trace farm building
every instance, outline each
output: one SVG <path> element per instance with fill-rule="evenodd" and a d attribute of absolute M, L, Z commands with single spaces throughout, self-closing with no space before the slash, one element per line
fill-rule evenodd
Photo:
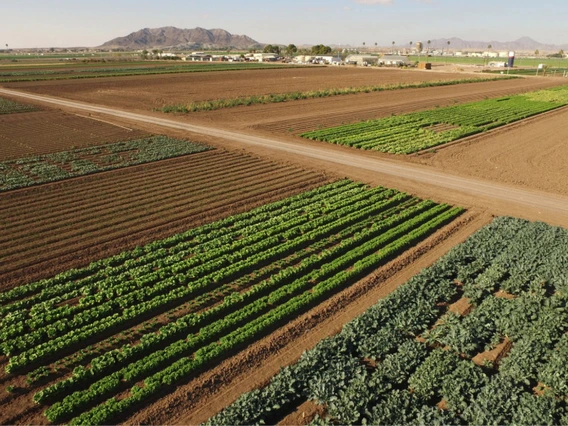
<path fill-rule="evenodd" d="M 194 52 L 189 55 L 186 58 L 187 61 L 210 61 L 212 60 L 212 56 L 208 54 L 206 54 L 202 52 Z"/>
<path fill-rule="evenodd" d="M 264 62 L 277 61 L 279 58 L 279 56 L 273 53 L 254 53 L 252 56 L 251 60 L 254 60 L 260 62 Z"/>
<path fill-rule="evenodd" d="M 407 56 L 395 55 L 385 55 L 379 59 L 379 64 L 387 66 L 399 66 L 407 65 L 411 64 Z"/>
<path fill-rule="evenodd" d="M 350 54 L 345 60 L 345 62 L 349 64 L 365 65 L 378 63 L 377 62 L 379 58 L 376 56 L 368 55 L 354 54 Z"/>

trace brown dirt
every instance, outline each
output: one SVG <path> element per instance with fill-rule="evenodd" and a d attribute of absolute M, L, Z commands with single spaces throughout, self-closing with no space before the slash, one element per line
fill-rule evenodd
<path fill-rule="evenodd" d="M 506 336 L 505 339 L 493 349 L 478 354 L 471 359 L 474 363 L 480 366 L 484 366 L 487 362 L 491 363 L 496 367 L 502 359 L 507 355 L 510 350 L 512 346 L 512 343 Z"/>
<path fill-rule="evenodd" d="M 259 205 L 295 194 L 329 181 L 323 174 L 236 153 L 216 150 L 119 170 L 112 171 L 6 193 L 0 197 L 1 223 L 3 230 L 0 240 L 0 289 L 5 290 L 21 283 L 33 281 L 122 251 Z"/>
<path fill-rule="evenodd" d="M 308 424 L 318 415 L 323 418 L 325 415 L 325 407 L 308 400 L 303 403 L 297 407 L 294 411 L 281 420 L 278 424 L 282 426 L 291 425 L 289 426 L 298 425 L 304 425 Z"/>
<path fill-rule="evenodd" d="M 446 171 L 515 185 L 564 195 L 568 194 L 568 155 L 568 108 L 563 108 L 483 135 L 441 150 L 433 154 L 415 157 L 415 161 Z"/>
<path fill-rule="evenodd" d="M 126 424 L 199 424 L 218 412 L 236 399 L 243 393 L 261 386 L 283 367 L 296 361 L 302 352 L 315 346 L 319 341 L 340 331 L 343 325 L 365 311 L 379 299 L 386 296 L 412 276 L 433 263 L 455 245 L 463 241 L 473 232 L 490 221 L 490 216 L 473 212 L 469 212 L 413 248 L 364 279 L 326 301 L 235 356 L 224 361 L 214 368 L 186 384 L 178 387 L 175 392 L 165 397 L 126 420 Z"/>
<path fill-rule="evenodd" d="M 103 105 L 118 106 L 131 110 L 160 108 L 164 105 L 188 103 L 196 101 L 275 93 L 279 93 L 372 85 L 381 85 L 427 81 L 493 77 L 494 76 L 447 73 L 433 73 L 415 70 L 408 70 L 350 67 L 309 67 L 298 68 L 253 70 L 222 72 L 201 72 L 197 73 L 115 77 L 96 79 L 9 83 L 1 83 L 4 87 L 84 101 Z"/>
<path fill-rule="evenodd" d="M 470 300 L 466 297 L 463 297 L 459 299 L 459 300 L 452 304 L 448 307 L 448 311 L 451 312 L 456 313 L 456 314 L 465 316 L 466 315 L 472 310 L 473 306 L 470 304 Z"/>
<path fill-rule="evenodd" d="M 115 125 L 105 122 L 75 115 L 52 110 L 12 114 L 0 115 L 0 161 L 63 151 L 71 149 L 93 146 L 145 137 L 148 133 Z"/>
<path fill-rule="evenodd" d="M 198 139 L 210 142 L 216 146 L 247 150 L 268 159 L 292 163 L 302 168 L 334 171 L 335 175 L 393 187 L 436 200 L 474 207 L 477 215 L 467 214 L 471 222 L 452 225 L 351 288 L 341 293 L 234 357 L 230 358 L 128 419 L 128 423 L 194 424 L 207 419 L 240 395 L 266 381 L 282 366 L 294 362 L 303 350 L 313 347 L 321 338 L 336 333 L 343 324 L 365 310 L 379 298 L 384 296 L 490 220 L 490 214 L 512 214 L 533 219 L 539 217 L 539 211 L 523 208 L 498 199 L 492 201 L 466 194 L 360 167 L 353 164 L 340 164 L 321 158 L 305 157 L 291 151 L 279 152 L 264 146 L 249 147 L 244 143 L 200 135 Z M 334 123 L 395 112 L 402 112 L 458 102 L 558 85 L 548 80 L 520 79 L 493 83 L 480 83 L 432 89 L 412 89 L 235 109 L 194 115 L 166 117 L 182 122 L 207 123 L 226 128 L 241 129 L 255 135 L 278 135 L 279 139 L 310 147 L 325 147 L 334 154 L 351 153 L 348 149 L 303 140 L 287 133 L 287 120 L 294 120 L 307 128 L 319 122 Z M 51 275 L 55 268 L 65 269 L 155 239 L 159 235 L 167 234 L 270 201 L 263 195 L 195 216 L 189 216 L 170 223 L 167 214 L 161 223 L 159 212 L 131 236 L 113 237 L 106 243 L 96 242 L 94 251 L 79 251 L 81 244 L 93 244 L 89 238 L 80 243 L 81 234 L 72 235 L 73 218 L 69 215 L 54 219 L 66 194 L 84 194 L 86 189 L 102 192 L 107 204 L 117 193 L 105 188 L 115 185 L 119 176 L 124 175 L 124 185 L 131 188 L 123 193 L 127 197 L 142 185 L 152 185 L 152 178 L 159 171 L 171 169 L 168 176 L 174 181 L 184 168 L 181 158 L 130 169 L 121 173 L 96 175 L 10 193 L 0 198 L 0 202 L 10 206 L 22 196 L 35 212 L 40 223 L 41 212 L 57 212 L 46 220 L 37 236 L 47 239 L 53 236 L 53 223 L 67 224 L 69 232 L 63 228 L 60 234 L 75 244 L 72 253 L 60 256 L 61 268 L 49 259 L 26 268 L 31 273 L 26 280 L 33 279 L 33 274 Z M 149 113 L 148 109 L 168 99 L 164 94 L 191 88 L 181 76 L 139 77 L 101 80 L 17 84 L 25 90 L 84 100 L 134 110 L 138 109 L 150 116 L 164 118 L 162 113 Z M 30 408 L 20 412 L 17 423 L 46 422 L 37 411 Z M 253 83 L 240 84 L 233 73 L 219 84 L 239 86 L 232 93 L 242 90 L 248 94 L 255 90 Z M 113 232 L 122 227 L 115 218 L 122 215 L 121 209 L 105 218 Z M 96 227 L 98 215 L 107 210 L 96 210 L 96 198 L 89 206 L 96 213 L 84 219 Z M 164 128 L 156 124 L 141 124 L 136 127 L 152 133 L 163 133 Z M 285 190 L 277 190 L 271 195 L 276 199 L 302 189 L 299 184 Z M 428 158 L 397 158 L 393 164 L 403 161 L 426 162 L 426 168 L 439 167 L 428 163 Z M 5 280 L 13 286 L 22 276 L 17 267 Z M 150 215 L 160 207 L 155 206 L 146 211 L 144 206 L 150 201 L 147 197 L 135 209 Z M 32 204 L 45 191 L 49 209 L 39 209 L 40 204 Z M 130 119 L 95 115 L 129 127 Z M 547 215 L 547 221 L 566 224 L 566 216 Z M 357 70 L 372 79 L 385 70 Z M 169 180 L 160 189 L 146 192 L 155 196 L 169 189 Z M 314 90 L 314 84 L 325 84 L 324 76 L 307 83 L 307 87 Z M 262 90 L 276 91 L 277 86 L 266 79 Z M 223 93 L 212 81 L 207 93 Z M 167 134 L 188 136 L 185 130 L 168 130 Z M 19 397 L 10 400 L 8 407 L 19 405 L 24 400 Z M 106 88 L 118 91 L 122 82 L 125 86 L 125 93 L 105 92 Z M 192 199 L 192 187 L 185 187 L 185 197 Z M 466 174 L 467 157 L 457 175 Z M 382 154 L 369 153 L 370 158 L 391 158 Z M 287 80 L 280 83 L 286 91 L 290 91 Z M 25 215 L 25 210 L 14 210 L 14 215 Z M 312 183 L 324 180 L 320 173 Z M 126 92 L 128 87 L 138 88 L 131 93 Z M 545 172 L 557 177 L 548 167 Z M 178 201 L 172 200 L 166 211 Z M 302 70 L 305 74 L 317 69 Z M 20 234 L 23 243 L 28 238 Z M 381 81 L 367 84 L 385 84 Z M 235 185 L 230 179 L 226 185 Z M 434 79 L 441 79 L 437 72 Z M 25 403 L 30 404 L 29 394 Z"/>

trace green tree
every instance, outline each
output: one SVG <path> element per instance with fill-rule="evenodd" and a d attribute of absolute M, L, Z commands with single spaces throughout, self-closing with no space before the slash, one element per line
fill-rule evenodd
<path fill-rule="evenodd" d="M 277 45 L 273 45 L 269 44 L 264 47 L 263 53 L 269 53 L 280 54 L 281 50 L 279 46 Z"/>
<path fill-rule="evenodd" d="M 540 52 L 539 51 L 537 48 L 534 53 L 535 56 L 538 56 Z"/>
<path fill-rule="evenodd" d="M 289 56 L 291 56 L 298 52 L 298 48 L 293 44 L 289 44 L 286 48 L 286 54 Z"/>
<path fill-rule="evenodd" d="M 326 46 L 322 44 L 320 44 L 312 47 L 311 52 L 314 55 L 324 55 L 328 54 L 332 52 L 332 50 L 330 46 Z"/>

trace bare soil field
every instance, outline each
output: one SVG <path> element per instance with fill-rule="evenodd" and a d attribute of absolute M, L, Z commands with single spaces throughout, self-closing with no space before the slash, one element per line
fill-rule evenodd
<path fill-rule="evenodd" d="M 0 291 L 58 273 L 157 239 L 306 190 L 327 181 L 323 174 L 235 153 L 216 150 L 83 177 L 21 190 L 10 191 L 0 197 L 1 223 L 3 232 L 0 238 Z"/>
<path fill-rule="evenodd" d="M 316 66 L 299 68 L 254 70 L 223 72 L 207 72 L 180 74 L 138 76 L 85 80 L 3 83 L 3 87 L 42 94 L 124 108 L 130 110 L 148 110 L 170 104 L 187 103 L 197 101 L 264 94 L 363 86 L 478 78 L 482 79 L 496 77 L 477 74 L 461 73 L 429 72 L 414 70 L 405 70 L 352 67 L 323 67 Z"/>
<path fill-rule="evenodd" d="M 568 194 L 568 141 L 566 137 L 568 133 L 568 108 L 564 108 L 512 125 L 435 152 L 413 157 L 415 161 L 447 171 L 477 177 L 560 194 Z"/>
<path fill-rule="evenodd" d="M 56 152 L 77 148 L 93 146 L 145 137 L 147 133 L 101 121 L 53 110 L 42 111 L 13 114 L 0 115 L 0 161 Z"/>

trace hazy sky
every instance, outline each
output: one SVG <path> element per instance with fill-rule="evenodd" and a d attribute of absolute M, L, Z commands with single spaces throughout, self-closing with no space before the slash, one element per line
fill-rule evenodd
<path fill-rule="evenodd" d="M 0 47 L 51 47 L 96 46 L 116 37 L 123 36 L 146 27 L 174 26 L 181 28 L 222 28 L 234 34 L 245 34 L 262 43 L 297 44 L 349 44 L 359 47 L 364 41 L 368 45 L 390 45 L 393 40 L 399 45 L 406 45 L 411 41 L 456 37 L 468 40 L 491 41 L 508 41 L 527 36 L 544 43 L 568 44 L 568 0 L 271 0 L 1 0 Z"/>

